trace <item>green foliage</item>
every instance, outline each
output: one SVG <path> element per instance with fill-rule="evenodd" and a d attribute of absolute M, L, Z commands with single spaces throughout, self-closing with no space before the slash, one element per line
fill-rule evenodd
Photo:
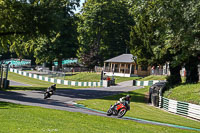
<path fill-rule="evenodd" d="M 33 0 L 29 1 L 19 0 L 11 0 L 13 1 L 2 0 L 0 4 L 0 23 L 1 21 L 0 28 L 0 46 L 5 50 L 9 50 L 16 53 L 21 58 L 28 55 L 34 54 L 37 59 L 37 63 L 48 61 L 52 61 L 54 59 L 59 59 L 71 57 L 75 56 L 75 52 L 77 48 L 76 33 L 76 28 L 73 15 L 73 11 L 78 4 L 79 6 L 79 0 L 71 0 L 73 1 L 65 0 L 60 1 L 52 0 L 45 0 L 47 1 L 39 0 Z"/>
<path fill-rule="evenodd" d="M 132 8 L 131 7 L 131 12 L 133 16 L 134 22 L 135 20 L 135 25 L 131 27 L 130 42 L 131 40 L 131 53 L 136 56 L 137 56 L 137 61 L 139 64 L 154 65 L 161 64 L 165 63 L 165 60 L 162 60 L 162 51 L 159 50 L 164 42 L 163 38 L 166 36 L 163 33 L 165 28 L 163 24 L 167 21 L 163 18 L 159 16 L 160 4 L 158 0 L 148 1 L 144 1 L 140 0 L 142 1 L 135 1 Z"/>
<path fill-rule="evenodd" d="M 190 1 L 175 0 L 163 1 L 160 0 L 146 1 L 141 0 L 134 3 L 131 12 L 134 16 L 134 18 L 136 25 L 132 27 L 131 38 L 132 54 L 135 54 L 138 58 L 138 64 L 144 64 L 155 65 L 164 63 L 169 62 L 171 67 L 172 72 L 171 71 L 172 76 L 176 76 L 177 80 L 176 85 L 180 80 L 180 76 L 178 76 L 179 71 L 176 68 L 188 63 L 191 58 L 197 58 L 200 54 L 200 39 L 199 37 L 200 33 L 199 22 L 200 18 L 199 15 L 200 7 L 200 3 L 198 0 Z M 200 59 L 196 59 L 195 62 L 199 63 Z M 193 83 L 197 80 L 195 77 Z M 177 71 L 172 70 L 173 69 Z"/>
<path fill-rule="evenodd" d="M 133 22 L 128 12 L 128 10 L 130 6 L 128 2 L 124 0 L 115 1 L 113 0 L 106 1 L 88 0 L 84 5 L 84 6 L 80 15 L 79 14 L 80 21 L 78 25 L 79 40 L 80 46 L 78 53 L 78 55 L 82 62 L 86 65 L 91 68 L 95 65 L 102 65 L 102 64 L 104 60 L 118 55 L 126 52 L 127 45 L 129 41 L 129 34 L 130 30 L 129 26 L 133 24 Z"/>

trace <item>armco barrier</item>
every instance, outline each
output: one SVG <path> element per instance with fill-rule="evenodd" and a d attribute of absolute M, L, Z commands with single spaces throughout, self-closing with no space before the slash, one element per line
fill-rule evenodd
<path fill-rule="evenodd" d="M 74 86 L 89 86 L 94 87 L 103 86 L 103 81 L 97 82 L 82 82 L 74 81 L 64 80 L 52 78 L 47 77 L 38 75 L 39 74 L 34 74 L 22 71 L 16 69 L 10 68 L 10 72 L 12 72 L 25 76 L 33 78 L 40 80 L 41 80 L 54 83 L 59 84 Z"/>
<path fill-rule="evenodd" d="M 200 120 L 200 105 L 193 104 L 185 102 L 178 101 L 165 98 L 165 97 L 160 96 L 159 101 L 159 107 L 162 108 L 167 111 L 172 112 L 177 114 L 186 116 Z"/>
<path fill-rule="evenodd" d="M 163 80 L 158 80 L 144 81 L 140 81 L 134 80 L 133 82 L 133 86 L 151 86 L 156 83 L 161 81 Z"/>

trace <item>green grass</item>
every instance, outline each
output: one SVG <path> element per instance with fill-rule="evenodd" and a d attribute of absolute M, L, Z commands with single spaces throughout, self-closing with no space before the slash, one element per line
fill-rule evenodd
<path fill-rule="evenodd" d="M 25 76 L 20 75 L 12 72 L 9 72 L 8 76 L 8 80 L 10 80 L 26 84 L 30 85 L 32 86 L 12 86 L 8 88 L 11 90 L 41 90 L 45 89 L 51 85 L 54 84 L 49 82 L 36 79 Z M 57 88 L 61 89 L 65 89 L 69 88 L 72 89 L 81 88 L 85 88 L 83 87 L 67 86 L 65 85 L 57 84 Z"/>
<path fill-rule="evenodd" d="M 95 82 L 99 82 L 101 77 L 101 74 L 97 73 L 80 72 L 81 73 L 74 73 L 74 75 L 65 76 L 65 80 L 77 81 L 92 82 L 90 81 Z M 140 77 L 120 77 L 116 76 L 114 77 L 115 79 L 115 83 L 117 83 L 130 80 L 135 80 L 139 78 Z M 111 78 L 112 80 L 112 77 Z"/>
<path fill-rule="evenodd" d="M 121 77 L 115 76 L 115 83 L 118 83 L 131 80 L 136 80 L 142 78 L 140 77 Z"/>
<path fill-rule="evenodd" d="M 0 102 L 0 132 L 5 133 L 32 133 L 30 132 L 39 133 L 47 133 L 45 132 L 54 133 L 123 133 L 133 133 L 131 132 L 138 133 L 178 133 L 186 133 L 190 132 L 191 133 L 195 133 L 195 131 L 183 130 L 175 128 L 147 124 L 143 124 L 128 120 L 124 120 L 105 117 L 96 116 L 79 113 L 76 113 L 51 109 L 47 109 L 39 107 L 26 106 L 8 103 Z"/>
<path fill-rule="evenodd" d="M 167 76 L 163 75 L 152 75 L 139 79 L 139 81 L 144 81 L 157 80 L 166 80 Z M 181 77 L 182 81 L 183 84 L 186 80 L 186 77 Z"/>
<path fill-rule="evenodd" d="M 145 99 L 145 94 L 148 93 L 148 87 L 145 87 L 145 88 L 129 92 L 130 95 L 132 95 L 131 110 L 125 115 L 127 116 L 144 119 L 154 121 L 160 122 L 173 124 L 191 127 L 198 128 L 200 127 L 200 122 L 195 121 L 173 114 L 171 114 L 167 112 L 146 104 Z M 78 101 L 79 104 L 82 104 L 86 106 L 87 107 L 99 110 L 106 111 L 107 111 L 111 104 L 113 104 L 121 97 L 126 95 L 128 93 L 123 93 L 118 95 L 102 98 L 104 99 L 97 99 L 81 101 Z"/>
<path fill-rule="evenodd" d="M 165 92 L 164 96 L 168 98 L 176 100 L 181 101 L 187 102 L 200 105 L 200 83 L 196 84 L 183 84 L 171 89 L 170 90 Z"/>
<path fill-rule="evenodd" d="M 65 76 L 65 80 L 75 81 L 84 82 L 99 82 L 101 77 L 102 76 L 98 73 L 86 72 L 80 72 L 78 73 L 74 73 L 71 75 L 70 76 L 71 72 L 68 76 Z M 25 79 L 27 80 L 22 82 L 24 83 L 28 83 L 32 85 L 46 86 L 47 85 L 52 84 L 48 82 L 44 83 L 46 81 L 42 81 L 28 77 L 24 76 L 22 76 L 18 74 L 11 72 L 9 72 L 8 77 L 8 79 L 16 81 L 18 81 L 18 82 Z M 116 82 L 117 83 L 130 80 L 135 80 L 141 78 L 139 77 L 120 77 L 116 76 L 114 77 Z"/>
<path fill-rule="evenodd" d="M 11 87 L 8 89 L 15 90 L 42 90 L 49 86 L 53 84 L 49 82 L 36 79 L 25 76 L 20 75 L 12 72 L 9 72 L 8 76 L 8 80 L 12 80 L 18 82 L 30 85 L 32 86 L 25 86 L 21 87 L 23 86 L 18 87 L 18 86 Z M 78 81 L 84 81 L 84 79 L 86 79 L 85 82 L 90 81 L 100 81 L 98 76 L 100 76 L 100 74 L 94 73 L 88 73 L 85 72 L 81 73 L 77 73 L 77 74 L 72 76 L 68 76 L 68 79 L 65 80 Z M 117 83 L 130 80 L 138 79 L 140 77 L 115 77 L 116 83 Z M 57 83 L 57 88 L 62 89 L 71 88 L 75 89 L 82 88 L 87 88 L 87 87 L 69 86 L 58 84 Z"/>
<path fill-rule="evenodd" d="M 101 77 L 101 75 L 96 73 L 88 72 L 81 72 L 79 73 L 73 73 L 73 75 L 68 74 L 70 75 L 69 76 L 65 76 L 65 80 L 77 81 L 84 82 L 99 82 Z"/>
<path fill-rule="evenodd" d="M 151 75 L 146 77 L 145 77 L 141 79 L 138 80 L 140 81 L 144 81 L 157 80 L 166 80 L 166 77 L 168 76 L 155 75 Z"/>

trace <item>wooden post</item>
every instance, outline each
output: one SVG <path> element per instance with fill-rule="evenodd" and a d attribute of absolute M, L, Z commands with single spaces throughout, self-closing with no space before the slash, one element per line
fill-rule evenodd
<path fill-rule="evenodd" d="M 109 73 L 110 69 L 111 63 L 109 63 L 108 70 Z"/>
<path fill-rule="evenodd" d="M 113 64 L 111 62 L 111 67 L 110 68 L 112 73 L 112 68 Z"/>
<path fill-rule="evenodd" d="M 106 63 L 104 61 L 104 66 L 103 70 L 105 71 L 106 67 Z"/>
<path fill-rule="evenodd" d="M 130 64 L 130 75 L 132 71 L 132 64 Z"/>
<path fill-rule="evenodd" d="M 126 72 L 126 63 L 124 66 L 124 75 Z"/>
<path fill-rule="evenodd" d="M 114 63 L 113 72 L 114 74 L 115 69 L 115 65 Z"/>
<path fill-rule="evenodd" d="M 121 64 L 120 62 L 119 68 L 119 72 L 120 74 Z"/>

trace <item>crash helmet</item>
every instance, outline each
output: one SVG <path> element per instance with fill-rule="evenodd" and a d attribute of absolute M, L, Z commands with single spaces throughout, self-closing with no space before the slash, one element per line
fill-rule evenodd
<path fill-rule="evenodd" d="M 130 101 L 131 97 L 130 95 L 126 95 L 125 99 L 128 101 Z"/>
<path fill-rule="evenodd" d="M 56 87 L 56 84 L 54 84 L 50 87 Z"/>

